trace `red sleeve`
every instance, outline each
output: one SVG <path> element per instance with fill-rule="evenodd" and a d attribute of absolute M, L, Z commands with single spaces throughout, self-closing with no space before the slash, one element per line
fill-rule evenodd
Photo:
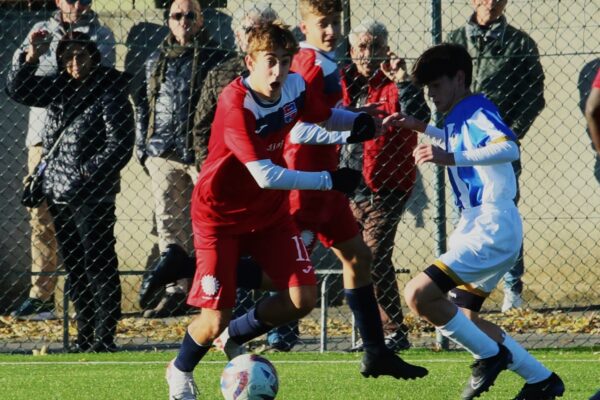
<path fill-rule="evenodd" d="M 595 78 L 592 85 L 592 88 L 596 88 L 600 89 L 600 68 L 599 68 Z"/>
<path fill-rule="evenodd" d="M 224 140 L 225 144 L 238 159 L 243 163 L 270 158 L 264 145 L 257 135 L 254 134 L 256 127 L 256 121 L 254 116 L 249 110 L 242 108 L 231 108 L 227 113 L 224 123 Z"/>

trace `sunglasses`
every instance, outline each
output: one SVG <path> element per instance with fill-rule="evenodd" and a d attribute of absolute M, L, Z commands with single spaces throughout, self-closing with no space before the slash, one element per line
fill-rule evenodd
<path fill-rule="evenodd" d="M 91 4 L 92 2 L 92 0 L 65 0 L 69 5 L 73 5 L 79 1 L 80 4 L 84 6 L 87 6 Z"/>
<path fill-rule="evenodd" d="M 195 20 L 197 16 L 195 12 L 189 12 L 185 13 L 179 12 L 174 13 L 170 14 L 170 18 L 179 21 L 183 18 L 194 21 Z"/>

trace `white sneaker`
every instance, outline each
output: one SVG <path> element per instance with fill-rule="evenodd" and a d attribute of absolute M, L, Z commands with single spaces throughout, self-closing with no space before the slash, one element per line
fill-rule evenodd
<path fill-rule="evenodd" d="M 503 303 L 501 309 L 502 312 L 506 312 L 509 310 L 522 307 L 523 301 L 520 293 L 515 292 L 509 289 L 508 290 L 504 289 L 504 298 Z"/>
<path fill-rule="evenodd" d="M 220 336 L 213 341 L 213 346 L 217 349 L 225 353 L 229 361 L 230 360 L 238 356 L 247 353 L 246 349 L 244 345 L 240 345 L 231 340 L 230 339 L 228 328 L 226 328 L 221 334 Z"/>
<path fill-rule="evenodd" d="M 184 372 L 179 370 L 174 364 L 174 359 L 167 365 L 166 375 L 166 379 L 169 386 L 169 400 L 197 400 L 198 389 L 194 381 L 193 374 L 192 372 Z"/>

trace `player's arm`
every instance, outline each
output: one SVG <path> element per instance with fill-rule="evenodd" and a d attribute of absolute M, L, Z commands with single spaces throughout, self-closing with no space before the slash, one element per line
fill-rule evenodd
<path fill-rule="evenodd" d="M 430 144 L 419 144 L 412 153 L 415 158 L 415 164 L 420 165 L 429 162 L 441 165 L 450 166 L 454 165 L 459 166 L 481 166 L 512 162 L 519 158 L 519 150 L 517 145 L 514 141 L 506 140 L 501 142 L 491 143 L 485 146 L 476 149 L 453 153 L 449 153 L 437 146 Z"/>
<path fill-rule="evenodd" d="M 290 139 L 292 143 L 301 144 L 323 145 L 357 143 L 365 141 L 373 138 L 377 129 L 375 120 L 369 115 L 365 113 L 357 113 L 343 109 L 331 109 L 331 114 L 329 119 L 320 124 L 317 124 L 300 121 L 296 124 L 290 133 Z"/>
<path fill-rule="evenodd" d="M 600 88 L 593 87 L 590 93 L 586 102 L 585 115 L 588 125 L 592 141 L 597 152 L 600 154 Z"/>

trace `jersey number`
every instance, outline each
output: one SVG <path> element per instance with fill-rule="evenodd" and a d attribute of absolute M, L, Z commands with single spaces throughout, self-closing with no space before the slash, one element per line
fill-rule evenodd
<path fill-rule="evenodd" d="M 294 241 L 296 248 L 298 256 L 296 260 L 297 261 L 310 261 L 309 255 L 307 250 L 302 239 L 298 236 L 292 236 L 292 240 Z"/>

